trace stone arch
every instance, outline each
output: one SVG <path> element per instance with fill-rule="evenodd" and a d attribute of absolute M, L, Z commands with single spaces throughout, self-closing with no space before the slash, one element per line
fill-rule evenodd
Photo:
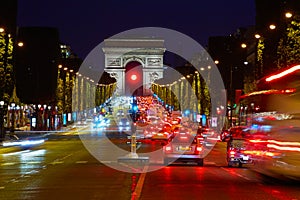
<path fill-rule="evenodd" d="M 104 40 L 105 46 L 103 47 L 103 51 L 105 55 L 105 71 L 110 74 L 111 77 L 116 77 L 117 82 L 117 86 L 116 93 L 119 95 L 124 95 L 127 93 L 126 88 L 126 66 L 131 62 L 139 62 L 142 67 L 142 75 L 141 75 L 143 82 L 141 85 L 143 86 L 143 94 L 151 93 L 151 83 L 156 79 L 163 77 L 163 55 L 166 49 L 164 47 L 164 40 L 160 39 L 148 38 L 139 38 L 135 39 L 119 38 L 121 39 L 116 38 L 112 39 L 113 38 Z"/>
<path fill-rule="evenodd" d="M 138 62 L 142 65 L 143 69 L 145 67 L 145 63 L 142 58 L 137 57 L 133 56 L 131 57 L 127 57 L 123 59 L 123 61 L 124 59 L 123 64 L 124 69 L 128 63 L 133 62 Z"/>
<path fill-rule="evenodd" d="M 143 82 L 144 84 L 143 77 L 143 66 L 140 62 L 136 60 L 132 60 L 132 61 L 126 63 L 125 67 L 124 65 L 125 71 L 125 95 L 128 96 L 133 96 L 131 95 L 138 96 L 142 96 L 143 94 Z"/>

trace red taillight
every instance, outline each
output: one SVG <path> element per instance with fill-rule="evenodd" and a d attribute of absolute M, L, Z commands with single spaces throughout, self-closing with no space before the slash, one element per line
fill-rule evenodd
<path fill-rule="evenodd" d="M 202 147 L 198 147 L 196 148 L 198 152 L 201 152 L 202 151 Z"/>
<path fill-rule="evenodd" d="M 202 152 L 203 148 L 201 146 L 197 146 L 195 152 L 196 154 L 200 154 Z"/>
<path fill-rule="evenodd" d="M 169 152 L 172 150 L 171 146 L 166 146 L 165 149 L 168 153 Z"/>

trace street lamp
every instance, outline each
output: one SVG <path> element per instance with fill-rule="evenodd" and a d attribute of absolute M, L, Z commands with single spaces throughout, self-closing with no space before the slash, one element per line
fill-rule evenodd
<path fill-rule="evenodd" d="M 276 25 L 272 24 L 268 26 L 270 27 L 269 28 L 272 30 L 276 29 Z"/>
<path fill-rule="evenodd" d="M 5 136 L 4 129 L 4 116 L 3 111 L 4 101 L 0 101 L 0 142 L 4 141 Z"/>
<path fill-rule="evenodd" d="M 246 48 L 248 46 L 244 43 L 242 43 L 241 46 L 242 48 Z"/>
<path fill-rule="evenodd" d="M 261 35 L 257 33 L 255 35 L 256 40 L 257 39 L 261 38 Z"/>
<path fill-rule="evenodd" d="M 37 112 L 37 116 L 36 123 L 37 121 L 36 125 L 37 123 L 37 129 L 40 130 L 41 130 L 41 125 L 42 127 L 41 123 L 42 119 L 41 118 L 41 112 L 40 114 L 42 105 L 40 104 L 38 104 L 37 108 L 38 108 Z"/>
<path fill-rule="evenodd" d="M 10 132 L 13 133 L 15 128 L 14 124 L 15 126 L 15 103 L 13 102 L 11 103 L 12 117 L 12 122 Z"/>
<path fill-rule="evenodd" d="M 20 41 L 20 43 L 19 41 L 17 45 L 20 47 L 23 47 L 24 45 L 24 43 Z"/>
<path fill-rule="evenodd" d="M 285 15 L 286 18 L 290 18 L 294 15 L 290 12 L 286 12 Z"/>
<path fill-rule="evenodd" d="M 47 125 L 48 130 L 51 130 L 52 127 L 51 122 L 52 117 L 50 116 L 52 115 L 51 112 L 51 106 L 50 105 L 46 108 L 48 108 L 48 112 L 47 116 L 48 114 Z"/>

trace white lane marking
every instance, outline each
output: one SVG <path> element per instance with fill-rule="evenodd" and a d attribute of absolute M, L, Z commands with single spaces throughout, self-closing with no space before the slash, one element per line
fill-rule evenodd
<path fill-rule="evenodd" d="M 9 162 L 7 163 L 2 163 L 1 166 L 9 166 L 17 164 L 13 162 Z"/>
<path fill-rule="evenodd" d="M 41 164 L 41 162 L 39 161 L 28 161 L 30 162 L 21 163 L 24 164 Z"/>
<path fill-rule="evenodd" d="M 7 156 L 20 155 L 21 154 L 30 152 L 30 150 L 25 150 L 21 151 L 9 153 L 2 154 L 3 156 Z"/>
<path fill-rule="evenodd" d="M 0 189 L 5 189 L 5 187 L 4 186 L 0 186 Z"/>
<path fill-rule="evenodd" d="M 61 158 L 58 158 L 54 160 L 55 161 L 48 163 L 52 165 L 58 164 L 61 164 L 65 162 L 63 160 L 67 159 L 67 158 L 72 156 L 74 154 L 72 153 L 70 154 L 69 154 Z"/>
<path fill-rule="evenodd" d="M 140 197 L 144 182 L 145 181 L 146 173 L 149 167 L 147 164 L 144 168 L 142 173 L 140 174 L 139 179 L 137 183 L 136 187 L 133 194 L 132 195 L 134 200 L 138 200 Z"/>
<path fill-rule="evenodd" d="M 27 175 L 30 174 L 35 174 L 39 172 L 41 170 L 32 170 L 24 173 Z M 25 176 L 24 174 L 23 176 Z"/>
<path fill-rule="evenodd" d="M 53 165 L 65 163 L 62 161 L 55 161 L 50 163 L 52 165 Z"/>
<path fill-rule="evenodd" d="M 76 164 L 84 164 L 88 162 L 89 161 L 77 161 Z"/>

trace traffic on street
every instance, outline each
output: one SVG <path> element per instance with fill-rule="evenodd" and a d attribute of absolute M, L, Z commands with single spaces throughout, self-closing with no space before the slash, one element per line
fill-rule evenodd
<path fill-rule="evenodd" d="M 136 128 L 136 154 L 159 151 L 160 156 L 141 164 L 142 172 L 134 164 L 131 173 L 113 169 L 111 165 L 123 165 L 121 161 L 110 159 L 98 159 L 90 149 L 85 147 L 85 139 L 90 137 L 98 141 L 104 141 L 106 137 L 115 145 L 128 153 L 132 152 L 132 127 L 121 129 L 117 119 L 127 116 L 113 116 L 121 113 L 119 108 L 117 114 L 113 112 L 102 117 L 95 115 L 93 120 L 87 120 L 85 124 L 80 123 L 62 132 L 48 132 L 43 143 L 25 147 L 19 146 L 1 147 L 0 166 L 0 199 L 107 199 L 139 199 L 143 200 L 152 199 L 300 199 L 299 182 L 294 179 L 280 179 L 262 174 L 252 170 L 253 162 L 247 162 L 251 157 L 243 156 L 244 162 L 240 163 L 231 159 L 233 148 L 241 147 L 242 143 L 225 140 L 221 140 L 217 137 L 213 146 L 205 156 L 201 155 L 206 148 L 204 141 L 208 140 L 207 131 L 200 131 L 194 133 L 180 122 L 180 117 L 178 116 L 170 121 L 165 121 L 168 117 L 161 113 L 156 113 L 157 117 L 156 121 L 147 120 L 148 114 L 139 114 L 146 120 L 136 119 L 141 122 L 139 126 L 135 124 Z M 152 129 L 158 131 L 160 129 L 171 134 L 170 138 L 151 138 L 147 132 Z M 98 146 L 102 154 L 112 155 L 111 149 L 104 146 Z M 161 107 L 151 103 L 151 107 Z M 148 172 L 150 168 L 157 169 Z M 128 121 L 132 122 L 129 114 Z M 101 126 L 94 126 L 100 122 Z M 20 131 L 19 135 L 25 134 Z M 166 122 L 168 126 L 163 125 Z"/>

